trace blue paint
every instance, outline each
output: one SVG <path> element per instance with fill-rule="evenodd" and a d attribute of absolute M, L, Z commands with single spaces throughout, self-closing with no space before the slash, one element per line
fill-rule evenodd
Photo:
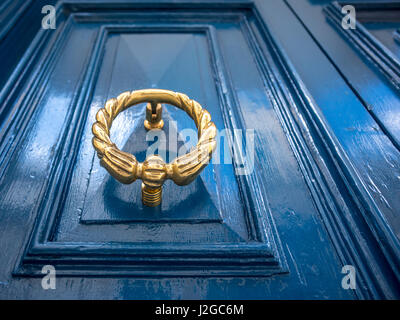
<path fill-rule="evenodd" d="M 326 58 L 331 44 L 340 35 L 325 18 L 321 5 L 302 1 L 246 1 L 147 1 L 114 3 L 99 0 L 85 3 L 78 1 L 58 2 L 57 30 L 38 30 L 35 39 L 30 32 L 25 39 L 25 55 L 15 48 L 17 66 L 14 71 L 5 66 L 0 99 L 0 250 L 0 298 L 79 298 L 158 299 L 162 298 L 267 299 L 333 299 L 396 298 L 400 297 L 396 219 L 383 219 L 399 208 L 396 198 L 398 151 L 395 141 L 395 124 L 386 125 L 377 112 L 374 118 L 359 100 L 367 88 L 343 79 L 343 72 L 335 57 Z M 109 99 L 124 91 L 154 87 L 184 92 L 209 110 L 218 129 L 255 129 L 254 173 L 245 176 L 235 175 L 235 165 L 210 164 L 192 185 L 183 188 L 167 183 L 164 188 L 164 204 L 158 209 L 141 207 L 138 182 L 124 187 L 111 178 L 99 165 L 92 146 L 90 128 L 97 110 Z M 143 158 L 147 145 L 142 124 L 144 113 L 143 106 L 135 106 L 118 116 L 110 136 L 121 148 Z M 192 121 L 181 111 L 167 105 L 165 112 L 166 132 L 194 127 Z M 41 267 L 46 264 L 55 265 L 57 272 L 57 290 L 44 291 L 41 287 Z M 341 267 L 347 264 L 356 266 L 358 288 L 354 291 L 343 289 Z M 6 35 L 21 29 L 17 21 L 13 27 L 1 27 L 5 36 L 0 45 L 12 51 Z M 389 100 L 395 89 L 385 79 L 373 83 L 386 89 L 382 94 Z M 317 45 L 314 33 L 325 29 L 326 43 Z M 313 25 L 305 23 L 305 16 L 318 13 Z M 370 185 L 375 185 L 382 198 L 371 196 Z M 384 153 L 392 166 L 378 165 Z M 364 59 L 354 56 L 352 62 L 366 66 Z M 339 50 L 350 50 L 345 40 Z M 370 131 L 374 126 L 388 130 Z M 386 180 L 388 189 L 380 191 Z"/>

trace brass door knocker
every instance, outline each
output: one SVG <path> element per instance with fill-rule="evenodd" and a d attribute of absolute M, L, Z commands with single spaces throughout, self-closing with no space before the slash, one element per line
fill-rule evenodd
<path fill-rule="evenodd" d="M 142 182 L 142 203 L 147 206 L 157 206 L 161 203 L 162 195 L 162 185 L 166 179 L 170 179 L 180 186 L 189 184 L 193 181 L 209 162 L 216 147 L 216 128 L 208 111 L 202 108 L 198 102 L 190 99 L 184 94 L 167 90 L 155 89 L 147 89 L 121 93 L 117 98 L 110 99 L 106 102 L 105 107 L 99 110 L 96 115 L 96 121 L 92 127 L 93 137 L 92 142 L 102 165 L 114 178 L 123 183 L 129 184 L 140 178 Z M 143 163 L 138 162 L 134 156 L 121 150 L 110 140 L 110 129 L 113 121 L 119 113 L 132 106 L 143 102 L 148 102 L 146 109 L 146 119 L 143 124 L 147 130 L 154 129 L 162 129 L 164 123 L 162 119 L 162 103 L 173 105 L 183 110 L 193 119 L 198 130 L 198 142 L 195 148 L 186 154 L 178 157 L 171 163 L 166 164 L 160 156 L 156 155 L 149 156 Z"/>

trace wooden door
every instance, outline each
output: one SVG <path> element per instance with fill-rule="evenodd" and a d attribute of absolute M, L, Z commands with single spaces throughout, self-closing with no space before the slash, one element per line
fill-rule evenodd
<path fill-rule="evenodd" d="M 397 140 L 398 122 L 398 47 L 391 43 L 395 52 L 379 54 L 385 44 L 378 42 L 377 49 L 360 54 L 351 45 L 364 29 L 339 30 L 341 4 L 331 4 L 326 1 L 119 1 L 71 1 L 56 3 L 56 29 L 39 28 L 42 16 L 37 13 L 38 2 L 29 4 L 11 24 L 2 24 L 1 53 L 9 62 L 3 68 L 0 98 L 0 249 L 0 298 L 175 299 L 354 299 L 399 297 L 399 152 Z M 92 127 L 96 113 L 107 101 L 123 92 L 147 88 L 158 88 L 184 93 L 209 111 L 218 131 L 216 157 L 190 185 L 180 187 L 169 181 L 164 184 L 162 206 L 155 208 L 144 207 L 140 198 L 140 181 L 125 186 L 112 178 L 100 164 L 92 144 Z M 114 121 L 111 136 L 116 145 L 144 161 L 151 142 L 143 125 L 146 104 L 140 104 L 122 112 Z M 186 135 L 188 129 L 197 129 L 188 115 L 173 106 L 165 105 L 163 111 L 165 142 L 165 161 L 173 161 L 178 149 L 197 142 Z M 56 290 L 42 288 L 43 266 L 53 266 L 56 272 Z M 346 287 L 349 265 L 355 273 L 355 288 Z M 390 75 L 382 74 L 381 60 L 391 65 Z M 10 19 L 15 9 L 5 6 L 4 19 Z M 22 27 L 31 21 L 33 31 L 24 34 Z M 22 39 L 21 47 L 13 47 L 17 35 Z M 380 58 L 378 63 L 365 58 L 365 54 Z M 169 139 L 174 135 L 180 137 L 176 143 Z M 366 10 L 362 4 L 355 9 Z"/>

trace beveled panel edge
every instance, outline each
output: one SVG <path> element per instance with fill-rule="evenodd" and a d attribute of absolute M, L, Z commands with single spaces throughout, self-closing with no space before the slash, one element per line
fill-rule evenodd
<path fill-rule="evenodd" d="M 344 36 L 357 52 L 364 56 L 375 65 L 378 69 L 390 82 L 397 90 L 400 90 L 400 62 L 396 56 L 377 39 L 358 21 L 355 29 L 344 29 L 341 25 L 343 17 L 341 11 L 342 3 L 336 1 L 323 8 L 323 11 L 328 19 L 338 32 Z M 377 4 L 369 3 L 364 3 L 363 9 L 370 8 L 368 5 L 370 5 L 372 10 L 378 9 Z M 356 9 L 361 6 L 362 2 L 354 5 Z M 385 2 L 380 6 L 385 8 Z M 398 10 L 400 10 L 400 5 L 398 5 Z"/>

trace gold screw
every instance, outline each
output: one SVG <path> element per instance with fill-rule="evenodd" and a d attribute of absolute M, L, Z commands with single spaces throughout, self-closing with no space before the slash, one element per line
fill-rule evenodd
<path fill-rule="evenodd" d="M 162 194 L 162 186 L 154 188 L 148 186 L 143 183 L 141 188 L 142 192 L 142 201 L 144 205 L 152 207 L 155 207 L 161 204 Z"/>

